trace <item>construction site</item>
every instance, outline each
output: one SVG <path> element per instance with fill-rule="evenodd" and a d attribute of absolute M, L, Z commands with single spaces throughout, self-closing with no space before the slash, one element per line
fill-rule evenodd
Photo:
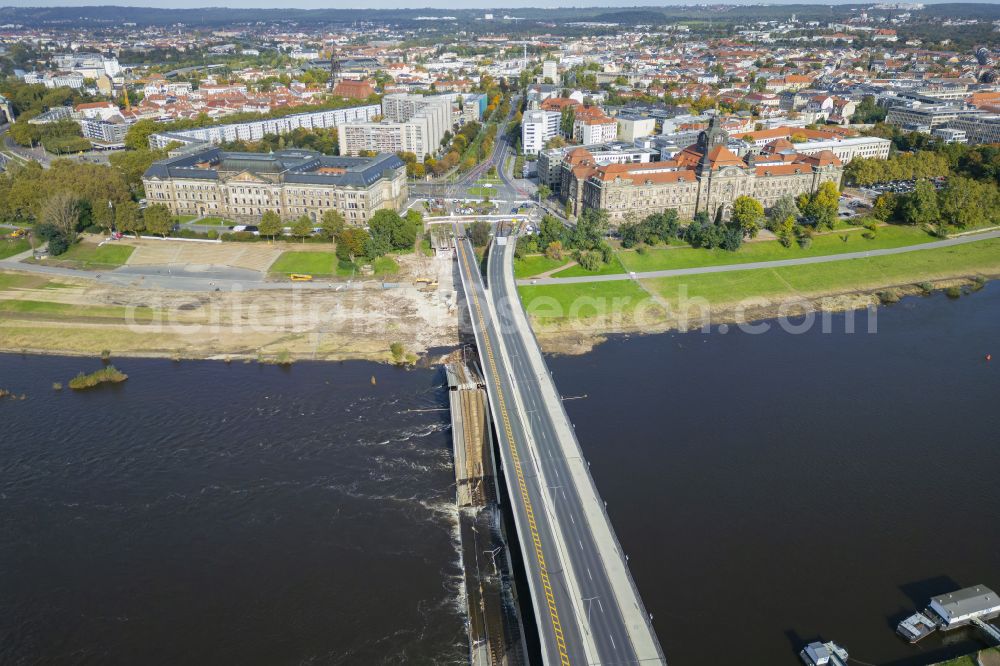
<path fill-rule="evenodd" d="M 484 378 L 472 364 L 448 363 L 445 368 L 448 381 L 456 481 L 456 500 L 459 511 L 462 556 L 467 602 L 470 661 L 473 666 L 514 665 L 527 664 L 524 630 L 519 613 L 514 569 L 501 509 L 490 419 Z"/>

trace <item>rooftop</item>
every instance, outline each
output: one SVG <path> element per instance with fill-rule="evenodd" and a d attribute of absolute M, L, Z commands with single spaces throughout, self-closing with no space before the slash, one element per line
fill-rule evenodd
<path fill-rule="evenodd" d="M 245 153 L 224 151 L 218 148 L 208 148 L 204 150 L 179 155 L 155 163 L 144 173 L 144 178 L 176 178 L 217 180 L 221 175 L 245 173 L 275 176 L 282 181 L 309 184 L 324 184 L 349 187 L 368 187 L 381 179 L 386 171 L 393 171 L 406 165 L 396 154 L 380 154 L 374 157 L 327 156 L 311 150 L 288 149 L 272 153 Z"/>

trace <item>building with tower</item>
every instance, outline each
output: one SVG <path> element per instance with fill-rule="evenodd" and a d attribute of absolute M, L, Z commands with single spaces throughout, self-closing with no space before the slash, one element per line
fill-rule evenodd
<path fill-rule="evenodd" d="M 655 162 L 610 164 L 600 166 L 582 150 L 570 151 L 565 159 L 575 162 L 562 171 L 567 174 L 560 189 L 560 197 L 577 216 L 587 208 L 607 210 L 614 225 L 633 217 L 639 218 L 668 209 L 675 209 L 682 219 L 692 219 L 696 213 L 705 212 L 711 218 L 729 219 L 734 201 L 740 196 L 751 196 L 768 208 L 782 197 L 814 192 L 825 182 L 832 182 L 839 186 L 843 171 L 842 162 L 829 150 L 810 155 L 799 154 L 788 141 L 765 146 L 759 155 L 750 153 L 741 158 L 727 147 L 729 135 L 713 117 L 694 145 L 689 146 L 669 160 Z"/>

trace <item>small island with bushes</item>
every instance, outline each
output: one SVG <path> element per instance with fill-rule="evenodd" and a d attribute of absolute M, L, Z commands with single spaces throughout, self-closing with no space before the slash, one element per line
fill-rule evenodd
<path fill-rule="evenodd" d="M 80 390 L 92 388 L 104 383 L 121 383 L 128 379 L 128 375 L 118 370 L 110 364 L 109 366 L 88 374 L 81 373 L 69 381 L 69 388 L 76 390 Z"/>

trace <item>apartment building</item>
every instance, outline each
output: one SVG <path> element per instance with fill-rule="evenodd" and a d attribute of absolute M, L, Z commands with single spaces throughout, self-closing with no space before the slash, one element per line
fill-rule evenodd
<path fill-rule="evenodd" d="M 543 149 L 548 141 L 560 133 L 561 112 L 555 111 L 531 110 L 523 114 L 521 127 L 522 131 L 522 152 L 527 155 L 536 155 Z"/>
<path fill-rule="evenodd" d="M 576 107 L 573 128 L 573 137 L 575 141 L 584 145 L 602 143 L 613 141 L 617 138 L 618 126 L 616 120 L 607 116 L 597 107 L 581 107 Z"/>
<path fill-rule="evenodd" d="M 340 141 L 341 155 L 357 155 L 362 152 L 412 152 L 422 159 L 425 155 L 433 155 L 440 147 L 444 136 L 454 125 L 453 111 L 454 95 L 425 96 L 402 93 L 386 95 L 382 101 L 382 121 L 354 122 L 345 124 Z"/>
<path fill-rule="evenodd" d="M 106 120 L 100 117 L 82 118 L 78 120 L 83 137 L 104 148 L 124 147 L 125 137 L 130 125 L 120 114 Z"/>
<path fill-rule="evenodd" d="M 214 147 L 175 156 L 155 163 L 142 176 L 148 202 L 165 204 L 175 215 L 212 215 L 240 221 L 258 221 L 266 211 L 274 211 L 286 220 L 306 215 L 316 223 L 327 210 L 338 210 L 349 224 L 365 225 L 374 212 L 383 208 L 399 211 L 404 207 L 408 194 L 405 163 L 395 154 L 383 154 L 368 158 L 326 156 L 310 150 L 285 150 L 267 154 L 227 152 Z"/>
<path fill-rule="evenodd" d="M 296 129 L 322 129 L 340 127 L 350 122 L 371 120 L 380 113 L 380 105 L 363 105 L 353 107 L 289 115 L 284 117 L 218 125 L 207 127 L 156 133 L 149 136 L 150 148 L 161 149 L 174 142 L 185 144 L 204 143 L 215 144 L 239 140 L 250 141 L 257 141 L 267 134 L 286 134 Z"/>

